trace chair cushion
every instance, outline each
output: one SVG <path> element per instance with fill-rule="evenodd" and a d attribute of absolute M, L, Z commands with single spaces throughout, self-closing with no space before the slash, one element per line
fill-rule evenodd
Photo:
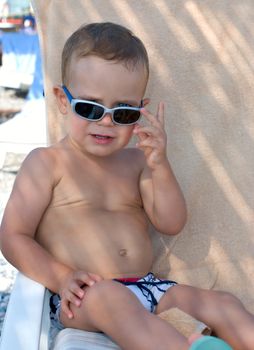
<path fill-rule="evenodd" d="M 97 333 L 77 330 L 76 329 L 67 328 L 61 331 L 60 331 L 56 338 L 54 345 L 52 350 L 104 350 L 108 349 L 117 350 L 121 350 L 110 338 L 105 335 L 101 333 Z"/>

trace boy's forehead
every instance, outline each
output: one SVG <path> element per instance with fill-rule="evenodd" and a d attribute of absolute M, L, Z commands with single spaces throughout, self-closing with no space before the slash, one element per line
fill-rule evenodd
<path fill-rule="evenodd" d="M 107 60 L 97 56 L 90 55 L 83 57 L 72 57 L 69 69 L 69 81 L 71 85 L 87 86 L 92 90 L 99 90 L 104 87 L 110 90 L 110 88 L 129 92 L 128 90 L 142 91 L 144 94 L 147 82 L 147 74 L 145 68 L 142 64 L 137 64 L 133 66 L 126 65 L 125 62 L 119 62 Z M 115 91 L 116 95 L 117 91 Z"/>
<path fill-rule="evenodd" d="M 91 75 L 94 73 L 111 73 L 109 74 L 115 73 L 130 74 L 138 76 L 142 76 L 147 78 L 147 74 L 145 66 L 141 62 L 135 63 L 121 61 L 107 60 L 95 55 L 88 55 L 84 57 L 78 57 L 73 55 L 70 61 L 69 73 L 72 74 L 79 69 L 87 72 L 85 73 Z"/>

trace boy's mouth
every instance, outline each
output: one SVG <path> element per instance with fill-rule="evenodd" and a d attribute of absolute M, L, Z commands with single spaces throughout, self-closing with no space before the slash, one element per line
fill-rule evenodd
<path fill-rule="evenodd" d="M 97 134 L 91 134 L 92 138 L 94 139 L 96 143 L 105 144 L 111 142 L 113 139 L 113 137 L 109 135 Z"/>
<path fill-rule="evenodd" d="M 113 137 L 108 135 L 94 134 L 91 135 L 97 139 L 103 139 L 101 140 L 106 139 L 112 139 Z"/>

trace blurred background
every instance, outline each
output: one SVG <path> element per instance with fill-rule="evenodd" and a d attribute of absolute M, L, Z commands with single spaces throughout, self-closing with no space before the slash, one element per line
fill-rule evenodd
<path fill-rule="evenodd" d="M 13 68 L 13 75 L 8 75 L 4 77 L 3 56 L 3 50 L 2 37 L 13 37 L 8 33 L 15 33 L 15 35 L 21 31 L 30 31 L 36 32 L 35 26 L 35 22 L 31 5 L 29 0 L 0 0 L 0 76 L 0 123 L 13 116 L 15 113 L 20 112 L 25 100 L 25 98 L 28 92 L 29 84 L 26 86 L 13 86 L 12 82 L 15 77 L 15 72 Z M 10 60 L 6 62 L 7 66 L 10 65 Z M 6 52 L 8 49 L 6 46 Z M 13 49 L 15 52 L 15 47 Z"/>
<path fill-rule="evenodd" d="M 28 14 L 31 13 L 31 8 L 30 1 L 28 0 L 0 0 L 0 11 L 1 19 L 13 24 L 12 20 L 15 19 L 19 19 L 23 16 Z"/>

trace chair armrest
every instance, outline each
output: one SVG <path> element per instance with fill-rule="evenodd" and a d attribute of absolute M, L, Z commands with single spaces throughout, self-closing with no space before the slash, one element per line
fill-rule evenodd
<path fill-rule="evenodd" d="M 20 273 L 18 273 L 10 298 L 7 309 L 3 326 L 0 346 L 0 350 L 14 349 L 17 350 L 35 350 L 42 349 L 41 344 L 43 342 L 44 349 L 47 350 L 47 339 L 48 331 L 47 320 L 46 325 L 42 323 L 43 316 L 43 312 L 46 294 L 46 289 L 40 284 L 26 277 Z"/>

